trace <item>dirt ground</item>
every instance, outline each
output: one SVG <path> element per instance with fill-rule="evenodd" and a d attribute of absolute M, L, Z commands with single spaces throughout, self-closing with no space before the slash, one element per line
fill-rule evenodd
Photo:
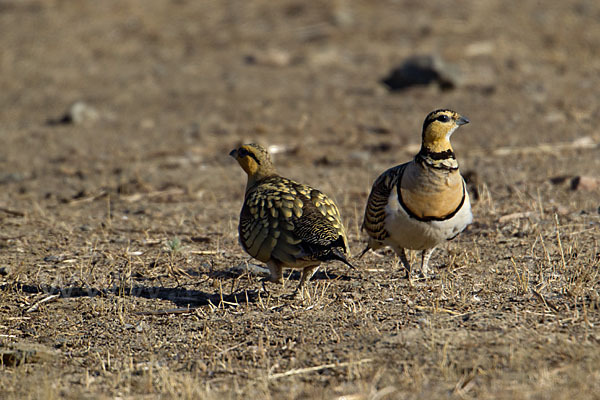
<path fill-rule="evenodd" d="M 592 187 L 600 172 L 600 1 L 365 1 L 19 0 L 0 0 L 0 398 L 202 398 L 361 399 L 430 398 L 529 399 L 600 398 L 600 190 Z M 341 264 L 328 264 L 312 279 L 302 297 L 287 299 L 299 277 L 293 273 L 283 288 L 271 284 L 266 294 L 252 264 L 237 242 L 237 223 L 247 178 L 227 152 L 239 144 L 253 141 L 271 147 L 279 173 L 322 189 L 338 202 L 355 256 L 366 244 L 359 228 L 371 182 L 386 168 L 409 160 L 419 149 L 421 124 L 427 112 L 441 107 L 454 109 L 472 120 L 453 135 L 453 144 L 473 197 L 474 223 L 463 234 L 433 254 L 435 277 L 410 284 L 390 249 L 365 255 L 352 271 Z M 433 54 L 461 69 L 461 83 L 453 90 L 421 85 L 391 94 L 380 81 L 404 60 L 419 54 Z M 73 115 L 64 115 L 75 102 L 83 102 Z M 580 175 L 593 184 L 575 186 Z"/>

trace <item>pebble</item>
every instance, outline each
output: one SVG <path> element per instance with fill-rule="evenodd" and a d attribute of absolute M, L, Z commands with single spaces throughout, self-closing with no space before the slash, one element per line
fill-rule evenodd
<path fill-rule="evenodd" d="M 61 116 L 57 118 L 51 118 L 46 122 L 50 125 L 57 125 L 80 124 L 96 121 L 99 117 L 97 110 L 86 103 L 82 101 L 77 101 L 71 105 L 67 112 L 66 112 Z"/>

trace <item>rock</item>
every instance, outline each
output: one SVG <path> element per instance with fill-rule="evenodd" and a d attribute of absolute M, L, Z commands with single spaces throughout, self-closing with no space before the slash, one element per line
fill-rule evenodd
<path fill-rule="evenodd" d="M 437 83 L 441 89 L 446 90 L 452 89 L 458 86 L 462 83 L 461 75 L 457 66 L 445 62 L 440 58 L 434 55 L 420 55 L 409 58 L 401 65 L 393 70 L 388 77 L 385 78 L 381 81 L 388 87 L 390 91 L 399 91 L 415 85 L 428 85 L 433 83 Z"/>
<path fill-rule="evenodd" d="M 145 322 L 144 321 L 140 321 L 136 324 L 135 329 L 135 331 L 139 333 L 141 333 L 145 330 L 146 326 Z"/>
<path fill-rule="evenodd" d="M 493 54 L 496 49 L 496 47 L 493 41 L 480 41 L 468 44 L 465 50 L 465 55 L 469 57 L 473 57 L 480 56 L 489 55 Z"/>
<path fill-rule="evenodd" d="M 600 186 L 600 178 L 588 176 L 576 176 L 571 181 L 571 190 L 597 190 Z"/>
<path fill-rule="evenodd" d="M 48 125 L 58 125 L 75 124 L 79 124 L 96 121 L 99 117 L 97 110 L 86 103 L 82 101 L 78 101 L 73 103 L 67 112 L 61 116 L 57 118 L 52 118 L 47 121 Z"/>

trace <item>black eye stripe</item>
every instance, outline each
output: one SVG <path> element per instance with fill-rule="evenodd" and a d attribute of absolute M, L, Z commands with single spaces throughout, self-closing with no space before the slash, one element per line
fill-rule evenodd
<path fill-rule="evenodd" d="M 450 119 L 447 115 L 443 114 L 436 117 L 433 117 L 433 115 L 429 116 L 424 122 L 423 127 L 423 131 L 432 123 L 436 121 L 444 122 L 448 122 Z M 445 120 L 446 121 L 442 121 L 441 118 L 444 118 Z"/>
<path fill-rule="evenodd" d="M 259 166 L 261 163 L 260 161 L 254 153 L 248 152 L 248 154 L 246 155 L 248 155 L 254 159 Z"/>
<path fill-rule="evenodd" d="M 254 152 L 250 151 L 243 147 L 240 147 L 237 152 L 238 156 L 239 157 L 243 158 L 248 156 L 254 159 L 259 166 L 261 163 L 259 159 Z"/>

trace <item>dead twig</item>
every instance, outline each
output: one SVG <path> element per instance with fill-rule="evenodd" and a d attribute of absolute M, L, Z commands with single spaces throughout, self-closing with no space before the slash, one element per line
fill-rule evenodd
<path fill-rule="evenodd" d="M 0 211 L 15 216 L 21 217 L 25 216 L 24 212 L 9 209 L 4 207 L 0 207 Z"/>
<path fill-rule="evenodd" d="M 99 193 L 84 197 L 80 197 L 66 201 L 68 205 L 75 205 L 79 204 L 92 202 L 94 201 L 105 197 L 108 196 L 108 192 L 103 190 L 99 192 Z"/>
<path fill-rule="evenodd" d="M 178 188 L 173 189 L 161 190 L 144 193 L 139 192 L 129 195 L 122 195 L 120 198 L 127 202 L 137 202 L 144 199 L 148 198 L 149 199 L 153 199 L 161 197 L 176 196 L 181 196 L 186 194 L 185 190 Z"/>
<path fill-rule="evenodd" d="M 461 316 L 465 315 L 470 314 L 470 312 L 464 313 L 459 312 L 443 308 L 428 306 L 419 306 L 417 305 L 413 307 L 419 310 L 423 311 L 440 312 L 446 313 L 448 314 L 457 316 Z"/>
<path fill-rule="evenodd" d="M 294 375 L 304 374 L 312 372 L 320 371 L 325 369 L 340 368 L 368 363 L 372 362 L 374 359 L 362 359 L 362 360 L 350 362 L 336 363 L 325 364 L 311 367 L 295 369 L 289 370 L 284 372 L 271 375 L 268 376 L 268 379 L 272 380 Z"/>
<path fill-rule="evenodd" d="M 511 220 L 516 219 L 527 218 L 529 217 L 534 213 L 530 211 L 526 212 L 518 212 L 505 215 L 501 216 L 498 220 L 499 223 L 504 223 Z"/>
<path fill-rule="evenodd" d="M 41 304 L 54 300 L 60 297 L 62 295 L 59 293 L 51 295 L 50 295 L 38 301 L 25 311 L 27 313 L 32 312 L 37 310 Z"/>
<path fill-rule="evenodd" d="M 252 343 L 252 341 L 251 340 L 247 340 L 249 341 L 242 342 L 230 347 L 223 350 L 218 353 L 217 352 L 217 357 L 220 356 L 221 356 L 228 352 L 245 345 Z"/>
<path fill-rule="evenodd" d="M 531 288 L 532 291 L 536 296 L 546 307 L 546 308 L 555 312 L 558 312 L 559 310 L 557 307 L 545 299 L 543 295 L 535 289 L 533 288 Z"/>

